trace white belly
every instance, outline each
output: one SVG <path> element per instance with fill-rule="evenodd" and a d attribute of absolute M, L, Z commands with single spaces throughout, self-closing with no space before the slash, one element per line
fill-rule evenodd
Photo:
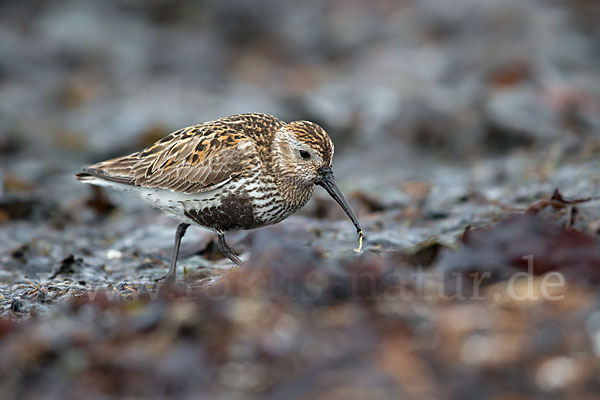
<path fill-rule="evenodd" d="M 256 194 L 255 191 L 259 189 L 255 182 L 250 182 L 243 180 L 228 183 L 224 186 L 209 191 L 193 194 L 180 193 L 165 189 L 153 188 L 149 188 L 127 185 L 99 179 L 85 181 L 91 184 L 110 187 L 120 191 L 129 192 L 136 195 L 152 206 L 163 211 L 181 222 L 203 226 L 210 229 L 214 228 L 202 225 L 186 216 L 186 212 L 191 210 L 198 211 L 215 207 L 218 208 L 225 193 L 235 193 L 239 187 L 243 187 L 249 191 L 250 196 Z"/>
<path fill-rule="evenodd" d="M 198 209 L 215 206 L 219 203 L 218 196 L 220 188 L 213 190 L 196 194 L 188 194 L 175 192 L 166 189 L 152 188 L 147 188 L 122 184 L 101 179 L 93 179 L 85 182 L 100 186 L 110 187 L 117 190 L 131 193 L 136 195 L 149 204 L 165 212 L 180 221 L 186 223 L 197 224 L 185 216 L 185 210 L 194 209 Z"/>

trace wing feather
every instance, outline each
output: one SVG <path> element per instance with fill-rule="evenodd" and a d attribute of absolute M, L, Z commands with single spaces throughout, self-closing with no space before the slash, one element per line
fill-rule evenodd
<path fill-rule="evenodd" d="M 125 156 L 109 160 L 84 168 L 83 173 L 78 175 L 79 180 L 91 176 L 129 185 L 157 188 L 187 193 L 197 193 L 212 190 L 226 183 L 241 172 L 250 162 L 258 162 L 254 142 L 248 137 L 230 130 L 227 126 L 207 126 L 207 124 L 201 124 L 174 133 L 142 151 Z"/>

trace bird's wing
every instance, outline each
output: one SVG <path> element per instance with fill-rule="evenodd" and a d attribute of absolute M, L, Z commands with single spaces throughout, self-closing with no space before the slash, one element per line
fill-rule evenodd
<path fill-rule="evenodd" d="M 253 142 L 250 138 L 226 125 L 212 124 L 200 124 L 177 131 L 140 152 L 98 163 L 84 168 L 78 178 L 83 180 L 87 177 L 91 176 L 123 184 L 164 189 L 187 193 L 197 193 L 212 190 L 224 184 L 236 176 L 252 162 L 258 162 Z"/>

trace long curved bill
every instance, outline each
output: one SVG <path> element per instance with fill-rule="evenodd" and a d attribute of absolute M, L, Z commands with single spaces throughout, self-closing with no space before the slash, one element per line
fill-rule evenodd
<path fill-rule="evenodd" d="M 362 250 L 363 232 L 357 217 L 343 195 L 337 186 L 335 182 L 333 173 L 330 167 L 326 166 L 319 168 L 319 178 L 316 183 L 324 188 L 329 194 L 342 208 L 348 216 L 356 228 L 359 236 L 359 247 L 353 251 L 359 252 Z"/>

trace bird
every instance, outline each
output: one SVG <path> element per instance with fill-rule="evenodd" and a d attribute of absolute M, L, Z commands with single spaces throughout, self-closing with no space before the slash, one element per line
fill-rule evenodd
<path fill-rule="evenodd" d="M 363 232 L 357 217 L 336 184 L 332 169 L 334 145 L 326 131 L 316 123 L 302 120 L 287 123 L 271 115 L 260 113 L 245 113 L 197 124 L 175 131 L 143 150 L 83 167 L 75 176 L 79 181 L 135 194 L 151 205 L 165 212 L 179 221 L 175 234 L 175 241 L 168 272 L 163 278 L 175 281 L 177 260 L 181 241 L 190 225 L 204 227 L 216 233 L 218 246 L 223 255 L 240 267 L 244 264 L 227 243 L 225 237 L 228 232 L 259 228 L 280 222 L 302 208 L 312 196 L 316 185 L 322 186 L 346 213 L 356 229 L 359 237 L 358 253 L 362 248 Z"/>

